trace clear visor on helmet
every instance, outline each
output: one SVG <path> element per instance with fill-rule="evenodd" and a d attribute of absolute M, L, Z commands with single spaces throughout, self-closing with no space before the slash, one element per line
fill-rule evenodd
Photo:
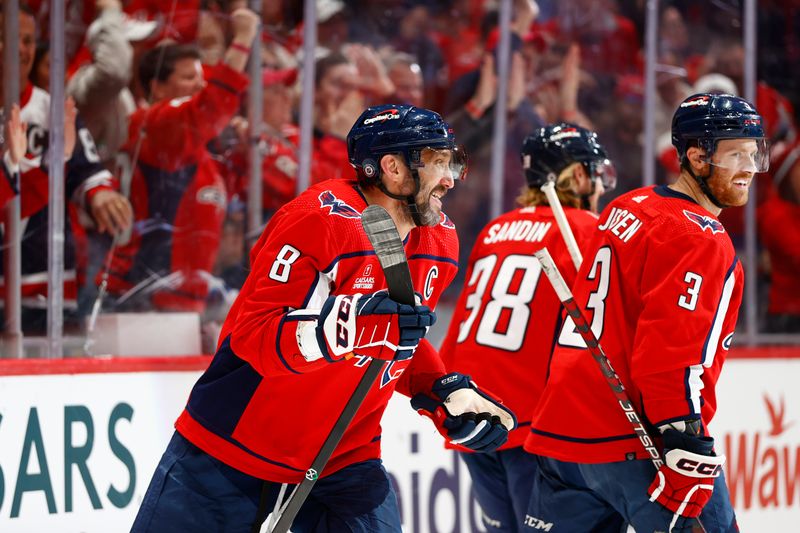
<path fill-rule="evenodd" d="M 594 182 L 599 179 L 603 186 L 603 187 L 606 192 L 613 190 L 616 186 L 617 182 L 617 173 L 615 167 L 609 159 L 590 161 L 587 165 L 590 179 Z"/>
<path fill-rule="evenodd" d="M 714 166 L 731 171 L 735 173 L 742 172 L 755 173 L 766 172 L 769 168 L 769 154 L 767 141 L 762 138 L 734 138 L 732 139 L 722 139 L 717 142 L 716 147 L 710 158 L 706 156 L 704 161 Z"/>
<path fill-rule="evenodd" d="M 468 166 L 468 158 L 462 146 L 457 146 L 452 149 L 438 148 L 424 148 L 419 153 L 419 157 L 420 161 L 414 165 L 415 168 L 424 169 L 426 173 L 434 172 L 437 176 L 443 176 L 450 175 L 454 181 L 464 181 Z"/>

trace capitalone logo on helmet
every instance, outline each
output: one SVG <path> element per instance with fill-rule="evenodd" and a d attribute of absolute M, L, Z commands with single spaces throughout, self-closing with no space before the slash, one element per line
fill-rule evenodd
<path fill-rule="evenodd" d="M 570 129 L 565 129 L 559 132 L 552 135 L 549 140 L 554 141 L 560 140 L 566 138 L 573 138 L 580 137 L 580 132 L 573 128 L 568 128 Z"/>
<path fill-rule="evenodd" d="M 680 107 L 683 108 L 698 106 L 704 106 L 709 104 L 709 98 L 706 96 L 702 96 L 684 102 L 680 104 Z"/>
<path fill-rule="evenodd" d="M 363 124 L 366 125 L 372 124 L 376 122 L 383 122 L 389 120 L 395 120 L 400 119 L 400 115 L 398 109 L 390 109 L 372 117 L 368 118 L 364 120 Z"/>

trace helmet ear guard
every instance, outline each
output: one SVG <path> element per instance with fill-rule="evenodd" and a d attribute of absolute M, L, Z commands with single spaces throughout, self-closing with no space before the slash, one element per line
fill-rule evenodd
<path fill-rule="evenodd" d="M 378 178 L 380 174 L 380 168 L 376 161 L 370 158 L 369 158 L 362 161 L 361 166 L 362 171 L 364 175 L 367 179 Z"/>

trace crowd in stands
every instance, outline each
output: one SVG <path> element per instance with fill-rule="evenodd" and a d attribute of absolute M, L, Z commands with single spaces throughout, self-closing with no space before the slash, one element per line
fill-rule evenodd
<path fill-rule="evenodd" d="M 240 0 L 66 0 L 66 109 L 77 108 L 74 125 L 67 119 L 65 184 L 69 203 L 66 244 L 66 322 L 79 332 L 105 281 L 104 311 L 195 311 L 217 321 L 246 277 L 249 248 L 257 235 L 247 234 L 247 203 L 251 142 L 261 153 L 263 222 L 296 194 L 300 138 L 298 127 L 302 61 L 316 61 L 310 183 L 354 176 L 343 139 L 364 107 L 381 103 L 407 103 L 441 112 L 471 156 L 468 178 L 449 195 L 445 209 L 458 228 L 464 255 L 488 218 L 494 109 L 498 96 L 498 2 L 489 0 L 317 0 L 317 46 L 311 59 L 303 46 L 303 1 L 264 0 L 259 16 Z M 514 0 L 508 85 L 503 209 L 510 209 L 523 182 L 519 150 L 524 136 L 553 121 L 569 121 L 597 131 L 620 175 L 615 195 L 642 184 L 645 2 L 630 0 Z M 800 234 L 796 222 L 800 217 L 800 142 L 797 127 L 800 87 L 793 73 L 800 64 L 800 6 L 775 0 L 759 2 L 757 109 L 766 119 L 772 151 L 771 172 L 758 178 L 759 277 L 766 305 L 760 311 L 763 331 L 800 332 Z M 19 193 L 23 207 L 23 266 L 26 332 L 42 333 L 46 287 L 41 278 L 46 261 L 47 182 L 48 90 L 50 82 L 49 2 L 30 0 L 20 11 L 20 110 L 5 114 L 6 168 L 0 189 L 0 201 Z M 658 183 L 675 179 L 679 164 L 670 140 L 670 120 L 675 106 L 694 91 L 745 93 L 741 1 L 699 2 L 675 0 L 660 2 L 655 110 Z M 259 124 L 247 123 L 248 58 L 261 59 L 264 111 Z M 726 210 L 723 221 L 738 247 L 743 245 L 744 210 Z M 23 157 L 13 147 L 27 142 Z M 253 41 L 260 24 L 261 41 Z"/>

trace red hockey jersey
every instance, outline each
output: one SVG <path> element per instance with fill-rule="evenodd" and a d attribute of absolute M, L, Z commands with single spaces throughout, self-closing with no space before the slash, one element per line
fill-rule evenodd
<path fill-rule="evenodd" d="M 569 284 L 573 282 L 576 272 L 550 206 L 538 206 L 518 209 L 502 215 L 488 224 L 478 236 L 470 257 L 463 290 L 456 306 L 450 326 L 440 352 L 448 369 L 471 375 L 477 384 L 500 397 L 518 418 L 518 426 L 509 436 L 509 440 L 501 449 L 521 446 L 530 430 L 530 416 L 544 386 L 555 335 L 560 324 L 561 304 L 545 276 L 541 276 L 541 265 L 532 253 L 546 246 Z M 587 211 L 566 207 L 565 213 L 578 243 L 585 249 L 596 228 L 597 216 Z"/>
<path fill-rule="evenodd" d="M 732 338 L 742 294 L 743 272 L 723 224 L 687 196 L 662 186 L 634 190 L 613 201 L 601 215 L 598 234 L 574 284 L 573 293 L 638 412 L 655 427 L 675 420 L 700 418 L 708 425 L 716 409 L 715 386 Z M 562 327 L 551 361 L 549 378 L 535 412 L 525 450 L 570 462 L 593 463 L 648 458 L 595 361 L 590 355 L 570 319 Z"/>
<path fill-rule="evenodd" d="M 252 252 L 250 273 L 222 328 L 219 347 L 212 363 L 194 387 L 186 407 L 175 425 L 178 431 L 201 449 L 236 469 L 269 481 L 299 483 L 357 384 L 370 360 L 359 357 L 333 364 L 320 360 L 308 363 L 299 352 L 296 330 L 301 321 L 314 320 L 328 295 L 369 293 L 386 288 L 380 265 L 361 226 L 360 214 L 367 205 L 354 180 L 329 180 L 314 186 L 276 212 Z M 324 476 L 353 463 L 380 456 L 380 419 L 394 389 L 408 395 L 429 391 L 434 380 L 446 372 L 432 345 L 423 340 L 412 359 L 386 363 L 382 374 L 368 394 L 325 469 Z M 414 285 L 425 304 L 433 307 L 457 271 L 457 236 L 453 225 L 445 215 L 438 226 L 413 229 L 404 242 Z"/>

